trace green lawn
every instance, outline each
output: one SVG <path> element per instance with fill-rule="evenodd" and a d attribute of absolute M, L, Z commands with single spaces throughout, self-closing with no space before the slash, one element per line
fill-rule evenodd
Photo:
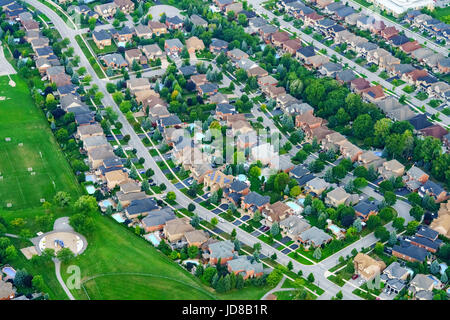
<path fill-rule="evenodd" d="M 0 208 L 11 210 L 31 209 L 41 207 L 40 199 L 51 200 L 57 191 L 65 191 L 75 197 L 81 194 L 81 189 L 74 176 L 66 160 L 60 151 L 47 122 L 41 111 L 35 107 L 26 83 L 17 76 L 11 76 L 17 85 L 13 88 L 8 85 L 9 77 L 0 77 L 0 96 L 5 96 L 6 100 L 0 101 L 0 118 L 2 122 L 0 129 L 0 176 L 4 177 L 0 181 Z M 7 208 L 9 202 L 12 206 Z M 10 137 L 10 141 L 5 140 Z"/>
<path fill-rule="evenodd" d="M 93 51 L 96 55 L 102 55 L 110 53 L 114 53 L 117 52 L 117 47 L 113 41 L 111 45 L 112 46 L 107 46 L 102 49 L 99 49 L 95 43 L 94 40 L 90 39 L 86 40 Z"/>

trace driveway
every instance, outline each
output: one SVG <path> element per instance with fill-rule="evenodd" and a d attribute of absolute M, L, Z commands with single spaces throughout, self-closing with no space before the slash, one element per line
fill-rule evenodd
<path fill-rule="evenodd" d="M 0 46 L 0 76 L 10 75 L 11 74 L 15 74 L 16 72 L 12 65 L 9 63 L 4 54 L 4 50 L 3 46 Z"/>

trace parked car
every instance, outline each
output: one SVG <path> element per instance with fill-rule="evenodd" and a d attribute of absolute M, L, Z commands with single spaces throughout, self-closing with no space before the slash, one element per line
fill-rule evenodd
<path fill-rule="evenodd" d="M 358 276 L 359 275 L 355 274 L 352 276 L 352 280 L 354 280 L 358 278 Z"/>

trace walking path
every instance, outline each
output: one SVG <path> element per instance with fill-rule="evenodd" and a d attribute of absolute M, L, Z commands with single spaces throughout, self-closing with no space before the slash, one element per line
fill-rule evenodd
<path fill-rule="evenodd" d="M 283 277 L 280 281 L 276 287 L 268 291 L 261 299 L 262 300 L 267 300 L 267 297 L 272 294 L 276 292 L 287 291 L 292 291 L 296 289 L 292 288 L 282 288 L 282 286 L 284 283 L 286 279 L 286 278 L 284 275 Z"/>

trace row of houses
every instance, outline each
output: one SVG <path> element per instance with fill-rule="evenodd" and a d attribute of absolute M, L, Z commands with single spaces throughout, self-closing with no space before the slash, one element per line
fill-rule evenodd
<path fill-rule="evenodd" d="M 411 295 L 414 300 L 433 300 L 433 290 L 442 288 L 441 282 L 435 277 L 431 275 L 421 274 L 416 274 L 413 278 L 413 272 L 409 269 L 404 267 L 397 261 L 393 262 L 388 266 L 382 261 L 374 258 L 367 254 L 359 253 L 354 257 L 353 262 L 355 273 L 366 281 L 373 281 L 375 277 L 380 276 L 380 280 L 384 283 L 384 291 L 396 295 L 405 289 Z"/>
<path fill-rule="evenodd" d="M 424 14 L 418 10 L 410 10 L 404 17 L 404 21 L 408 22 L 412 27 L 417 27 L 422 32 L 427 32 L 429 37 L 436 37 L 436 40 L 441 41 L 450 41 L 450 25 L 432 17 L 430 15 Z"/>

